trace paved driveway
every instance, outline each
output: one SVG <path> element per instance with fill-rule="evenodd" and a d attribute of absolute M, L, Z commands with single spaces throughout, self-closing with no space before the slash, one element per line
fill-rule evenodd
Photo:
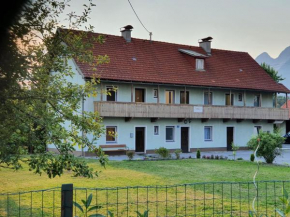
<path fill-rule="evenodd" d="M 288 165 L 290 166 L 290 146 L 289 144 L 287 145 L 283 145 L 282 151 L 282 155 L 277 157 L 276 158 L 274 162 L 275 164 Z M 201 156 L 206 155 L 206 156 L 217 155 L 225 157 L 228 157 L 228 159 L 233 159 L 233 152 L 231 151 L 212 151 L 208 152 L 201 152 Z M 242 158 L 249 161 L 250 159 L 250 155 L 254 152 L 250 150 L 239 150 L 241 151 L 237 151 L 236 158 Z M 128 159 L 126 155 L 122 155 L 118 156 L 109 156 L 109 160 L 119 161 Z M 193 158 L 197 157 L 196 156 L 196 152 L 192 153 L 183 153 L 181 154 L 181 158 L 189 158 L 190 155 Z M 140 155 L 135 155 L 134 158 L 135 159 L 143 160 L 144 156 Z M 264 162 L 264 158 L 258 158 L 259 160 Z M 154 154 L 148 155 L 151 156 L 157 156 Z M 174 154 L 171 155 L 174 157 Z"/>

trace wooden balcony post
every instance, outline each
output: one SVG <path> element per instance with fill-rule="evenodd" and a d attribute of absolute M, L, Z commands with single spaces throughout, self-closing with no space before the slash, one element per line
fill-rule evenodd
<path fill-rule="evenodd" d="M 160 101 L 160 97 L 159 84 L 157 87 L 157 102 L 159 105 Z"/>
<path fill-rule="evenodd" d="M 103 85 L 101 81 L 101 94 L 100 92 L 101 96 L 101 101 L 103 101 Z"/>
<path fill-rule="evenodd" d="M 231 88 L 230 91 L 230 106 L 233 106 L 232 97 Z"/>
<path fill-rule="evenodd" d="M 186 87 L 185 85 L 184 92 L 184 104 L 186 104 L 186 98 L 187 100 L 186 91 Z"/>
<path fill-rule="evenodd" d="M 259 103 L 259 107 L 262 107 L 262 94 L 261 93 L 259 94 L 260 98 Z"/>
<path fill-rule="evenodd" d="M 286 108 L 288 108 L 288 93 L 286 93 Z"/>
<path fill-rule="evenodd" d="M 277 91 L 275 94 L 275 108 L 277 108 Z"/>
<path fill-rule="evenodd" d="M 246 91 L 244 91 L 243 101 L 244 103 L 244 107 L 246 107 Z"/>
<path fill-rule="evenodd" d="M 131 83 L 131 102 L 133 102 L 133 83 Z"/>
<path fill-rule="evenodd" d="M 211 105 L 210 94 L 210 87 L 208 90 L 208 104 Z"/>

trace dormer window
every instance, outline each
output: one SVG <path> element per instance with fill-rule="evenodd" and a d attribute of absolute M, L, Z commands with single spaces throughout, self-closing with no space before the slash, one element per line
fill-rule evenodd
<path fill-rule="evenodd" d="M 204 59 L 196 59 L 196 70 L 204 70 Z"/>

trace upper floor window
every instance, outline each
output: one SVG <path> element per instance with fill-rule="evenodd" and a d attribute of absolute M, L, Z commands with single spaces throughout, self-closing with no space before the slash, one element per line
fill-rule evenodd
<path fill-rule="evenodd" d="M 180 104 L 189 104 L 189 90 L 188 92 L 187 90 L 185 95 L 184 93 L 185 91 L 180 91 Z"/>
<path fill-rule="evenodd" d="M 106 88 L 107 94 L 107 101 L 117 101 L 117 91 L 115 87 L 111 86 L 107 86 Z"/>
<path fill-rule="evenodd" d="M 154 89 L 153 92 L 154 98 L 158 98 L 158 89 Z"/>
<path fill-rule="evenodd" d="M 165 103 L 168 104 L 174 104 L 175 103 L 174 98 L 174 94 L 175 96 L 174 91 L 175 90 L 166 90 L 165 93 Z"/>
<path fill-rule="evenodd" d="M 204 70 L 204 59 L 196 59 L 196 70 Z"/>
<path fill-rule="evenodd" d="M 254 107 L 261 107 L 261 98 L 259 94 L 258 94 L 254 96 Z"/>
<path fill-rule="evenodd" d="M 225 104 L 228 106 L 233 106 L 234 104 L 234 94 L 226 94 L 225 97 L 225 102 L 226 100 Z"/>
<path fill-rule="evenodd" d="M 135 91 L 135 102 L 145 102 L 145 89 L 140 88 L 136 88 Z"/>
<path fill-rule="evenodd" d="M 106 142 L 116 142 L 116 138 L 117 128 L 116 126 L 107 126 L 106 129 Z"/>
<path fill-rule="evenodd" d="M 244 94 L 240 93 L 238 95 L 238 101 L 243 101 L 243 95 Z"/>
<path fill-rule="evenodd" d="M 212 92 L 204 92 L 204 104 L 207 105 L 212 105 Z"/>

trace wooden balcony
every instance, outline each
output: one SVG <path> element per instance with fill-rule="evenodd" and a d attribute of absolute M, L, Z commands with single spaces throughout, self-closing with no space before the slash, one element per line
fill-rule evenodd
<path fill-rule="evenodd" d="M 136 117 L 141 118 L 174 118 L 209 119 L 234 119 L 241 120 L 245 119 L 260 120 L 289 120 L 288 109 L 274 108 L 251 107 L 225 106 L 194 105 L 171 104 L 141 103 L 111 102 L 106 102 L 94 102 L 95 111 L 98 111 L 101 117 L 125 117 L 132 118 Z"/>

